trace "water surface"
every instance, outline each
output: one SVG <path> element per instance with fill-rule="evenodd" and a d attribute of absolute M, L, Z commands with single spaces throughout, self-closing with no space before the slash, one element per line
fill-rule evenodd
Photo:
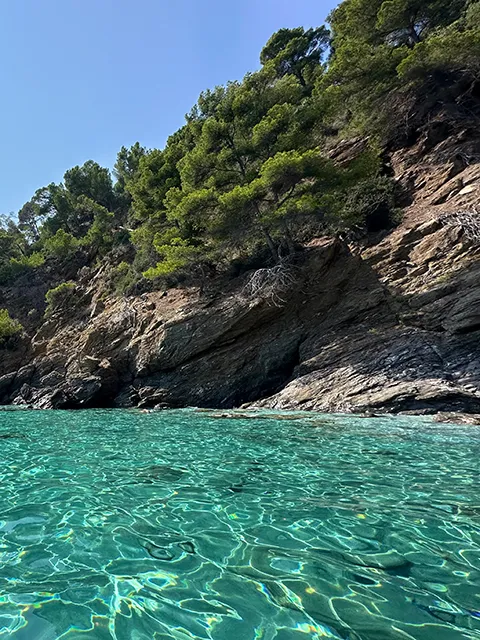
<path fill-rule="evenodd" d="M 326 638 L 357 640 L 441 640 L 480 639 L 480 428 L 431 424 L 427 419 L 390 417 L 370 419 L 336 416 L 263 414 L 252 420 L 238 414 L 234 419 L 204 412 L 178 411 L 146 414 L 132 411 L 45 412 L 0 410 L 0 637 L 15 640 L 193 640 L 299 640 Z"/>

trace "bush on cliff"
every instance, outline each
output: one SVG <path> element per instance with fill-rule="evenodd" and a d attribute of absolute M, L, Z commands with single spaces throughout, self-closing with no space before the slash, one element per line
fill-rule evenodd
<path fill-rule="evenodd" d="M 134 295 L 137 286 L 143 277 L 126 261 L 123 261 L 113 269 L 110 275 L 111 287 L 114 293 L 119 296 L 124 295 Z"/>
<path fill-rule="evenodd" d="M 398 201 L 398 188 L 394 180 L 385 176 L 379 176 L 373 178 L 360 181 L 347 193 L 343 207 L 342 217 L 347 227 L 356 226 L 370 232 L 376 232 L 394 227 L 399 221 L 400 212 L 396 205 Z"/>
<path fill-rule="evenodd" d="M 22 332 L 23 328 L 21 324 L 16 319 L 12 319 L 7 309 L 0 309 L 0 347 L 5 345 L 9 341 L 13 338 L 17 336 Z"/>
<path fill-rule="evenodd" d="M 52 314 L 54 310 L 61 306 L 71 299 L 72 294 L 74 293 L 76 286 L 74 282 L 65 282 L 51 289 L 46 293 L 45 298 L 47 305 L 45 315 L 48 316 Z"/>
<path fill-rule="evenodd" d="M 52 236 L 45 240 L 43 246 L 45 255 L 49 257 L 65 260 L 72 257 L 78 247 L 78 240 L 71 234 L 62 229 L 58 229 L 58 231 Z"/>

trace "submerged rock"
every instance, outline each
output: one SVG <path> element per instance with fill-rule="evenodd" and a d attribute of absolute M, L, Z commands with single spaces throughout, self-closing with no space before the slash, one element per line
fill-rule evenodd
<path fill-rule="evenodd" d="M 174 468 L 167 465 L 154 465 L 142 469 L 137 472 L 137 477 L 155 480 L 167 481 L 169 482 L 178 480 L 184 476 L 187 472 L 187 470 L 183 469 Z"/>
<path fill-rule="evenodd" d="M 442 412 L 435 415 L 434 420 L 440 423 L 446 423 L 462 425 L 480 425 L 480 414 L 469 414 L 449 412 Z"/>

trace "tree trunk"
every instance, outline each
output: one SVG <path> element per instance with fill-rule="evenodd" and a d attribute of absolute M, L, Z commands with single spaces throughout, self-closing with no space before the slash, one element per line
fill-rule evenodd
<path fill-rule="evenodd" d="M 291 233 L 288 224 L 287 220 L 283 219 L 283 224 L 285 236 L 286 241 L 289 254 L 292 255 L 295 253 L 295 247 Z"/>
<path fill-rule="evenodd" d="M 302 88 L 306 89 L 307 88 L 307 84 L 304 78 L 302 71 L 299 69 L 294 72 L 302 87 Z"/>
<path fill-rule="evenodd" d="M 266 227 L 262 226 L 261 228 L 266 240 L 275 263 L 279 263 L 279 258 L 278 251 L 268 230 Z"/>
<path fill-rule="evenodd" d="M 410 26 L 409 31 L 410 48 L 414 48 L 416 44 L 420 43 L 421 39 L 419 35 L 416 31 L 414 25 Z"/>

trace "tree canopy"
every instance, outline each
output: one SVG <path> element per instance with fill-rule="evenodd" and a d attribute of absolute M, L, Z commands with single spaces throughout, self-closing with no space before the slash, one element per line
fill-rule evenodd
<path fill-rule="evenodd" d="M 371 230 L 394 223 L 395 187 L 383 173 L 378 149 L 394 135 L 397 122 L 413 121 L 434 104 L 478 112 L 480 65 L 480 0 L 344 0 L 329 16 L 329 26 L 285 28 L 272 35 L 260 54 L 260 69 L 235 82 L 203 91 L 185 119 L 185 124 L 168 138 L 164 149 L 147 149 L 139 143 L 120 149 L 112 171 L 91 160 L 66 171 L 63 180 L 38 189 L 13 219 L 0 221 L 0 282 L 6 282 L 28 269 L 45 268 L 61 270 L 77 256 L 79 265 L 93 265 L 104 259 L 115 266 L 115 290 L 121 288 L 118 282 L 131 283 L 220 268 L 243 256 L 259 255 L 272 264 L 296 252 L 302 241 L 315 233 L 335 233 L 349 228 Z M 369 134 L 370 145 L 355 162 L 339 165 L 330 159 L 329 150 L 341 136 Z M 407 118 L 401 110 L 413 104 Z"/>

